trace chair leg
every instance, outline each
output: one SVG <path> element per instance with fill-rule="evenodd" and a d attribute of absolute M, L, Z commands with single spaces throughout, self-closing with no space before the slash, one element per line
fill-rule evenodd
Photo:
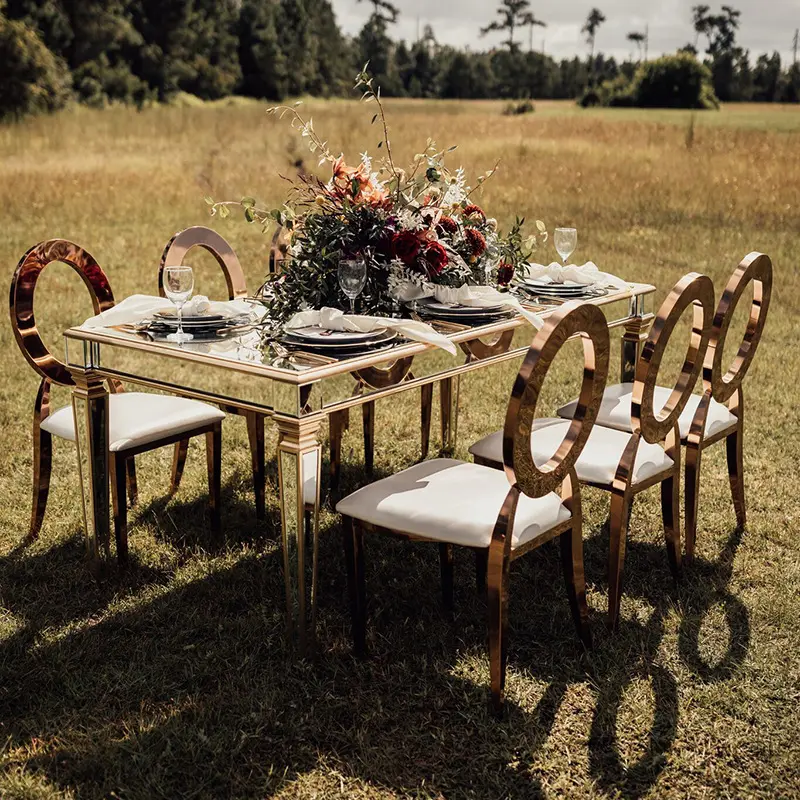
<path fill-rule="evenodd" d="M 221 534 L 221 518 L 220 514 L 221 492 L 221 424 L 216 424 L 214 429 L 206 433 L 206 445 L 209 498 L 209 506 L 211 530 L 214 537 L 218 539 Z"/>
<path fill-rule="evenodd" d="M 135 457 L 131 457 L 127 459 L 127 480 L 128 502 L 131 507 L 136 505 L 138 498 L 138 487 L 135 461 Z"/>
<path fill-rule="evenodd" d="M 508 599 L 509 559 L 503 552 L 502 547 L 495 550 L 489 549 L 489 564 L 487 585 L 490 675 L 491 687 L 491 705 L 493 713 L 497 716 L 502 716 L 504 704 L 504 693 L 507 657 Z"/>
<path fill-rule="evenodd" d="M 679 466 L 673 476 L 661 482 L 661 494 L 662 516 L 667 554 L 670 570 L 674 578 L 678 580 L 681 575 L 680 506 L 679 487 L 680 473 Z"/>
<path fill-rule="evenodd" d="M 475 565 L 476 591 L 480 594 L 485 593 L 487 580 L 488 558 L 488 549 L 479 549 L 475 551 Z"/>
<path fill-rule="evenodd" d="M 726 438 L 726 451 L 730 484 L 738 528 L 744 530 L 746 523 L 746 513 L 743 465 L 743 427 L 740 421 L 735 431 Z"/>
<path fill-rule="evenodd" d="M 586 594 L 583 549 L 582 525 L 576 524 L 560 535 L 561 560 L 568 598 L 577 634 L 584 648 L 591 649 L 592 645 L 589 621 L 589 612 Z"/>
<path fill-rule="evenodd" d="M 175 444 L 173 460 L 171 482 L 169 495 L 172 495 L 176 493 L 180 485 L 189 446 L 189 439 L 184 439 Z"/>
<path fill-rule="evenodd" d="M 263 415 L 252 412 L 247 412 L 246 419 L 251 458 L 256 514 L 257 520 L 263 520 L 266 515 L 265 488 L 266 483 L 265 462 L 265 421 Z"/>
<path fill-rule="evenodd" d="M 364 461 L 366 474 L 370 476 L 373 472 L 374 460 L 374 435 L 375 413 L 375 405 L 374 401 L 366 402 L 362 407 L 363 432 L 364 442 Z"/>
<path fill-rule="evenodd" d="M 36 426 L 34 432 L 33 473 L 33 498 L 31 522 L 28 539 L 33 540 L 37 538 L 42 525 L 49 493 L 52 459 L 52 435 L 42 430 Z"/>
<path fill-rule="evenodd" d="M 123 566 L 128 560 L 127 509 L 127 496 L 126 491 L 128 475 L 128 460 L 123 454 L 111 453 L 109 459 L 114 527 L 118 563 Z"/>
<path fill-rule="evenodd" d="M 687 563 L 692 561 L 694 557 L 697 531 L 699 502 L 701 456 L 702 452 L 700 448 L 689 443 L 685 449 L 685 475 L 684 479 L 685 509 L 685 554 Z"/>
<path fill-rule="evenodd" d="M 363 657 L 366 653 L 366 592 L 363 541 L 363 532 L 356 521 L 349 517 L 344 517 L 342 521 L 343 525 L 343 541 L 351 611 L 353 646 L 356 655 Z"/>
<path fill-rule="evenodd" d="M 421 460 L 427 458 L 429 452 L 432 418 L 433 392 L 433 384 L 429 383 L 421 386 Z"/>
<path fill-rule="evenodd" d="M 625 554 L 626 542 L 629 519 L 629 512 L 630 500 L 627 493 L 611 492 L 611 510 L 609 522 L 610 539 L 609 544 L 609 557 L 608 578 L 609 588 L 608 611 L 608 621 L 610 628 L 614 630 L 618 629 L 621 600 L 621 585 Z"/>
<path fill-rule="evenodd" d="M 452 544 L 442 542 L 439 545 L 440 568 L 443 604 L 445 610 L 448 614 L 452 614 L 454 607 L 454 556 Z"/>

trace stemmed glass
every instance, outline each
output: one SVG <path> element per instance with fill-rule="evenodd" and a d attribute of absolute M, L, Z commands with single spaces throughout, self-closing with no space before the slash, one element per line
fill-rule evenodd
<path fill-rule="evenodd" d="M 182 308 L 192 295 L 194 284 L 193 270 L 190 266 L 182 265 L 166 266 L 164 270 L 164 289 L 166 297 L 177 307 L 178 329 L 176 333 L 171 333 L 166 337 L 168 341 L 179 343 L 187 342 L 193 340 L 193 334 L 183 332 L 182 323 Z"/>
<path fill-rule="evenodd" d="M 577 230 L 574 228 L 555 228 L 554 241 L 555 247 L 562 259 L 565 266 L 568 259 L 577 247 Z"/>
<path fill-rule="evenodd" d="M 338 278 L 341 289 L 350 301 L 350 313 L 355 315 L 355 300 L 362 291 L 365 285 L 367 276 L 367 264 L 365 258 L 359 257 L 360 258 L 344 259 L 340 261 L 338 269 Z"/>

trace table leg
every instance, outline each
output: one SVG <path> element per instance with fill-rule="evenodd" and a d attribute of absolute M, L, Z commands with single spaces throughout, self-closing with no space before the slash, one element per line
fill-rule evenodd
<path fill-rule="evenodd" d="M 282 540 L 287 608 L 287 637 L 289 645 L 302 657 L 313 652 L 316 615 L 318 532 L 318 516 L 320 500 L 320 483 L 321 451 L 318 435 L 322 420 L 284 419 L 276 418 L 279 435 L 277 450 L 282 528 Z M 310 581 L 304 528 L 306 517 L 310 517 L 311 536 Z M 304 487 L 309 478 L 314 478 L 307 492 Z M 316 461 L 304 457 L 316 453 Z M 315 464 L 310 476 L 310 464 Z"/>
<path fill-rule="evenodd" d="M 456 450 L 459 394 L 460 375 L 442 379 L 440 385 L 441 429 L 442 440 L 441 455 L 451 457 Z"/>
<path fill-rule="evenodd" d="M 329 422 L 330 474 L 329 472 L 331 502 L 334 506 L 339 497 L 342 455 L 342 440 L 344 432 L 349 429 L 349 408 L 330 413 Z"/>
<path fill-rule="evenodd" d="M 624 326 L 621 346 L 620 379 L 622 383 L 630 383 L 634 382 L 636 367 L 643 344 L 647 340 L 648 330 L 648 325 L 643 319 L 645 311 L 644 305 L 645 299 L 642 294 L 631 298 L 629 312 L 631 318 Z"/>
<path fill-rule="evenodd" d="M 109 481 L 109 452 L 108 429 L 109 397 L 103 380 L 95 376 L 92 372 L 76 369 L 72 374 L 75 384 L 72 395 L 80 485 L 84 518 L 84 526 L 88 558 L 96 568 L 102 558 L 110 560 Z"/>

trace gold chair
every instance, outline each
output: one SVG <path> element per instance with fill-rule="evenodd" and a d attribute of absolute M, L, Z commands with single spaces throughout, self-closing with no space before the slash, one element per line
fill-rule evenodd
<path fill-rule="evenodd" d="M 741 386 L 752 361 L 761 338 L 769 306 L 772 286 L 772 264 L 768 256 L 753 251 L 743 259 L 728 281 L 716 311 L 703 369 L 703 393 L 692 395 L 678 419 L 681 441 L 685 448 L 685 557 L 688 562 L 693 558 L 696 537 L 701 453 L 708 447 L 725 439 L 729 476 L 737 522 L 742 529 L 746 521 L 742 453 L 744 426 L 744 404 Z M 598 425 L 631 431 L 630 409 L 633 385 L 628 383 L 608 387 L 598 416 Z M 740 298 L 749 282 L 753 282 L 753 302 L 743 340 L 727 373 L 723 373 L 723 353 L 727 334 Z M 668 389 L 657 385 L 654 390 L 654 403 L 663 404 L 669 395 Z M 558 410 L 559 415 L 570 418 L 575 404 L 569 404 Z"/>
<path fill-rule="evenodd" d="M 628 431 L 599 425 L 602 413 L 574 469 L 580 482 L 611 492 L 609 571 L 609 624 L 614 629 L 618 626 L 621 596 L 621 584 L 631 505 L 634 495 L 657 484 L 661 487 L 662 513 L 669 566 L 674 576 L 679 577 L 681 560 L 679 506 L 680 466 L 680 438 L 678 420 L 690 399 L 702 366 L 711 333 L 714 296 L 712 281 L 707 277 L 691 272 L 676 284 L 658 312 L 637 364 L 628 410 Z M 675 389 L 656 392 L 658 371 L 670 336 L 681 316 L 691 304 L 693 311 L 693 323 L 689 347 Z M 581 400 L 560 410 L 562 418 L 536 421 L 543 433 L 535 442 L 534 459 L 538 461 L 547 453 L 548 440 L 557 439 L 581 410 Z M 476 462 L 497 468 L 502 466 L 500 434 L 495 432 L 469 448 Z M 609 393 L 607 389 L 602 400 L 607 409 Z"/>
<path fill-rule="evenodd" d="M 213 256 L 223 271 L 230 300 L 247 297 L 248 293 L 244 272 L 234 250 L 222 236 L 212 229 L 201 226 L 195 226 L 176 233 L 168 243 L 162 254 L 158 276 L 159 295 L 164 297 L 163 274 L 165 266 L 181 264 L 189 251 L 197 246 L 204 249 Z M 250 449 L 256 511 L 257 519 L 265 519 L 265 490 L 266 482 L 265 459 L 265 415 L 251 411 L 243 411 L 234 407 L 222 406 L 225 413 L 245 416 Z M 172 492 L 178 489 L 182 475 L 188 448 L 188 439 L 184 439 L 176 445 L 173 462 L 172 479 Z"/>
<path fill-rule="evenodd" d="M 50 484 L 53 435 L 75 442 L 75 418 L 71 405 L 52 410 L 50 395 L 52 383 L 70 387 L 75 385 L 68 368 L 47 349 L 40 335 L 34 313 L 34 292 L 41 273 L 51 262 L 62 262 L 77 272 L 90 292 L 95 314 L 113 307 L 114 299 L 107 277 L 92 256 L 77 245 L 65 240 L 55 239 L 40 243 L 28 250 L 18 264 L 11 283 L 10 298 L 11 325 L 18 344 L 27 361 L 42 378 L 35 402 L 33 423 L 34 469 L 33 506 L 29 538 L 34 540 L 40 531 L 46 507 Z M 111 487 L 118 560 L 125 561 L 128 553 L 127 528 L 126 475 L 131 503 L 136 501 L 136 488 L 134 458 L 138 454 L 202 434 L 206 435 L 211 522 L 215 533 L 219 533 L 221 424 L 224 414 L 212 406 L 193 400 L 154 394 L 124 392 L 119 381 L 109 381 L 109 443 Z"/>
<path fill-rule="evenodd" d="M 366 602 L 363 533 L 390 533 L 407 539 L 438 543 L 445 606 L 452 607 L 454 545 L 465 546 L 488 556 L 488 621 L 492 705 L 498 713 L 502 708 L 507 652 L 507 616 L 510 562 L 553 538 L 560 537 L 563 571 L 574 621 L 583 646 L 591 647 L 584 577 L 580 493 L 574 466 L 589 438 L 605 385 L 609 359 L 609 337 L 604 315 L 595 305 L 567 303 L 551 316 L 536 335 L 515 380 L 502 433 L 501 472 L 476 464 L 449 459 L 429 460 L 360 489 L 339 502 L 336 509 L 343 515 L 344 544 L 352 613 L 355 652 L 366 652 Z M 539 436 L 534 417 L 539 392 L 553 359 L 565 341 L 572 335 L 582 336 L 585 362 L 579 409 L 564 435 L 543 460 L 532 459 L 532 442 Z"/>

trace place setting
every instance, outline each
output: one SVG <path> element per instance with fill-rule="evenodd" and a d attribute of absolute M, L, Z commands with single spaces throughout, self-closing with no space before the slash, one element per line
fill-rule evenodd
<path fill-rule="evenodd" d="M 577 299 L 591 299 L 605 296 L 611 291 L 629 291 L 629 285 L 625 281 L 607 273 L 600 271 L 596 264 L 590 261 L 582 265 L 568 264 L 568 260 L 577 248 L 578 234 L 576 228 L 559 227 L 555 229 L 553 239 L 554 246 L 561 259 L 561 263 L 555 262 L 547 265 L 530 262 L 522 266 L 514 280 L 514 289 L 516 293 L 528 300 L 545 305 L 555 305 Z"/>

